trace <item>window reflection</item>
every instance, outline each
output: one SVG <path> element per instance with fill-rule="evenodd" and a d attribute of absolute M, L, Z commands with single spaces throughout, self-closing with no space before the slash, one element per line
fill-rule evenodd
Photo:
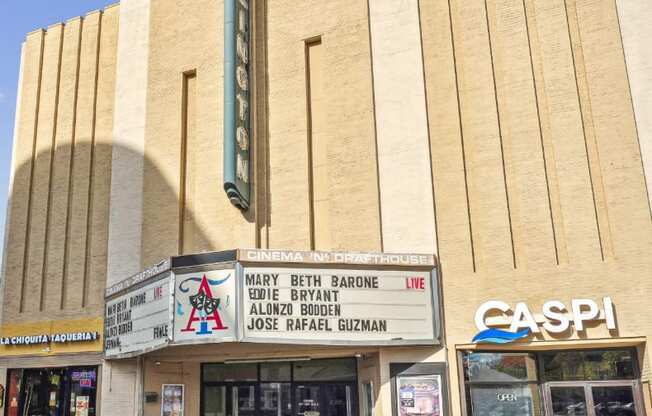
<path fill-rule="evenodd" d="M 501 385 L 475 386 L 471 387 L 471 398 L 473 415 L 510 416 L 541 416 L 537 385 L 523 384 L 520 385 Z"/>
<path fill-rule="evenodd" d="M 258 367 L 256 363 L 251 364 L 248 363 L 244 364 L 206 364 L 203 368 L 203 373 L 204 381 L 212 382 L 245 381 L 256 381 L 258 378 Z"/>
<path fill-rule="evenodd" d="M 498 382 L 536 381 L 536 367 L 533 355 L 524 353 L 467 353 L 465 365 L 466 369 L 465 375 L 468 381 L 477 382 L 483 381 Z"/>
<path fill-rule="evenodd" d="M 467 388 L 467 398 L 470 415 L 481 416 L 487 415 L 496 416 L 541 416 L 541 405 L 537 382 L 536 360 L 534 354 L 522 353 L 467 352 L 464 357 L 464 371 Z"/>
<path fill-rule="evenodd" d="M 260 410 L 259 414 L 262 416 L 292 416 L 291 393 L 291 383 L 262 383 L 260 386 Z"/>
<path fill-rule="evenodd" d="M 593 387 L 592 392 L 595 412 L 596 416 L 636 416 L 635 406 L 632 388 L 628 386 L 621 387 Z"/>
<path fill-rule="evenodd" d="M 291 377 L 291 364 L 287 362 L 285 363 L 261 363 L 260 368 L 260 375 L 261 381 L 290 381 Z"/>
<path fill-rule="evenodd" d="M 586 401 L 584 387 L 551 387 L 550 392 L 553 411 L 553 416 L 586 416 L 587 414 Z"/>
<path fill-rule="evenodd" d="M 543 378 L 547 381 L 578 381 L 583 380 L 587 381 L 600 380 L 631 379 L 635 378 L 633 350 L 590 350 L 588 351 L 548 352 L 540 354 L 543 365 Z"/>
<path fill-rule="evenodd" d="M 299 381 L 308 381 L 355 380 L 356 376 L 356 363 L 355 359 L 329 359 L 325 360 L 294 362 L 294 380 Z"/>

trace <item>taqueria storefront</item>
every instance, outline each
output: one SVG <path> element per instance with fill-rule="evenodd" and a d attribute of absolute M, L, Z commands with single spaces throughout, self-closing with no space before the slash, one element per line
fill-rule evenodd
<path fill-rule="evenodd" d="M 137 359 L 143 375 L 140 385 L 144 414 L 226 416 L 270 415 L 342 416 L 379 414 L 444 414 L 447 403 L 445 352 L 441 348 L 439 290 L 434 257 L 429 255 L 399 254 L 277 251 L 271 250 L 235 250 L 231 251 L 174 257 L 107 289 L 105 325 L 105 358 L 114 362 Z"/>

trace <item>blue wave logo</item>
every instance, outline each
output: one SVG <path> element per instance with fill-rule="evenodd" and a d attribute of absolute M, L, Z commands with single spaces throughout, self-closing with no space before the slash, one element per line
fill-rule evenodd
<path fill-rule="evenodd" d="M 504 344 L 508 343 L 513 342 L 520 339 L 525 338 L 529 335 L 531 329 L 526 329 L 516 332 L 516 333 L 498 329 L 494 328 L 489 328 L 478 333 L 472 340 L 473 343 L 489 343 Z"/>

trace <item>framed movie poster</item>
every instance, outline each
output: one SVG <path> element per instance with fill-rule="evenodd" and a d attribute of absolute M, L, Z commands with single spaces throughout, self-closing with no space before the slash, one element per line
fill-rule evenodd
<path fill-rule="evenodd" d="M 161 405 L 161 416 L 184 416 L 184 384 L 163 384 L 162 388 Z"/>
<path fill-rule="evenodd" d="M 440 375 L 405 375 L 396 377 L 397 407 L 397 415 L 402 416 L 443 416 L 442 407 L 442 384 Z"/>
<path fill-rule="evenodd" d="M 447 370 L 446 364 L 442 362 L 431 362 L 429 363 L 390 363 L 390 370 L 392 397 L 392 416 L 450 416 L 448 401 Z"/>

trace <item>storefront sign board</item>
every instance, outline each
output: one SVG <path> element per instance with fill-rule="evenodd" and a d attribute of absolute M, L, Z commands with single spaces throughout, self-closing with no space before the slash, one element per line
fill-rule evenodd
<path fill-rule="evenodd" d="M 480 331 L 473 339 L 474 343 L 483 342 L 503 344 L 526 338 L 532 333 L 536 334 L 540 333 L 542 327 L 547 332 L 553 334 L 561 334 L 569 330 L 572 323 L 576 331 L 583 332 L 587 322 L 596 321 L 605 321 L 607 329 L 616 330 L 615 312 L 612 298 L 604 297 L 601 305 L 591 299 L 572 299 L 569 306 L 558 300 L 550 300 L 542 304 L 541 314 L 533 313 L 528 305 L 524 302 L 516 303 L 513 308 L 506 302 L 499 300 L 493 300 L 485 302 L 477 308 L 474 319 L 476 327 Z M 508 326 L 510 330 L 503 330 L 495 327 Z M 495 317 L 497 312 L 501 313 Z"/>

